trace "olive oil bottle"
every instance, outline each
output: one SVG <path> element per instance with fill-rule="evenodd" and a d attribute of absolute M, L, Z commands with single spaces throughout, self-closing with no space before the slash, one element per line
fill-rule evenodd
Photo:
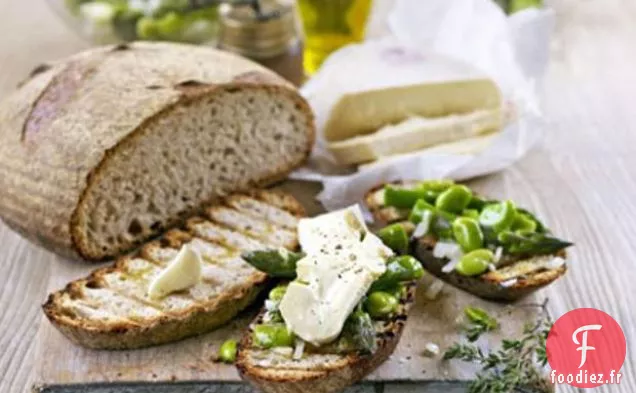
<path fill-rule="evenodd" d="M 311 75 L 317 70 L 328 55 L 341 47 L 354 42 L 362 41 L 364 37 L 366 24 L 370 11 L 372 0 L 298 0 L 298 6 L 300 11 L 305 38 L 304 49 L 304 68 L 307 75 Z"/>

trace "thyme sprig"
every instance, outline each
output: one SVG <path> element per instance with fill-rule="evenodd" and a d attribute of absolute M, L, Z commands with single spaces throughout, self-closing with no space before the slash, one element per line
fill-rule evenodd
<path fill-rule="evenodd" d="M 520 393 L 541 392 L 552 392 L 552 387 L 544 376 L 543 367 L 548 363 L 545 348 L 546 341 L 552 322 L 547 312 L 547 300 L 539 306 L 542 310 L 541 316 L 535 322 L 524 325 L 522 336 L 518 339 L 503 339 L 500 348 L 492 351 L 485 351 L 473 343 L 481 334 L 493 329 L 484 329 L 483 320 L 495 319 L 489 316 L 485 319 L 482 314 L 477 323 L 469 316 L 472 324 L 479 327 L 466 330 L 466 336 L 469 341 L 467 344 L 455 343 L 443 354 L 446 360 L 455 359 L 478 364 L 483 368 L 477 374 L 475 380 L 471 382 L 468 389 L 468 393 L 505 393 L 516 392 Z"/>

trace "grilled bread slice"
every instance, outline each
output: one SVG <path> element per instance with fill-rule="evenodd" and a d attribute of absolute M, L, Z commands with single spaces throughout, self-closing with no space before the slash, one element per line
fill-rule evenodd
<path fill-rule="evenodd" d="M 415 298 L 415 283 L 410 283 L 400 300 L 400 305 L 396 313 L 389 319 L 375 322 L 377 348 L 374 353 L 366 355 L 356 352 L 344 354 L 315 351 L 306 348 L 301 359 L 295 359 L 291 350 L 286 352 L 273 349 L 260 349 L 255 347 L 252 342 L 251 327 L 241 341 L 237 357 L 237 367 L 242 378 L 266 393 L 335 393 L 362 379 L 385 361 L 391 355 L 398 343 L 404 328 L 408 316 L 408 312 Z M 256 318 L 250 326 L 261 323 L 264 314 L 264 310 Z"/>
<path fill-rule="evenodd" d="M 198 217 L 188 220 L 184 228 L 171 230 L 158 240 L 147 243 L 136 254 L 118 259 L 114 265 L 97 270 L 87 277 L 70 283 L 65 288 L 50 295 L 43 309 L 49 320 L 69 339 L 85 347 L 111 349 L 132 349 L 170 342 L 210 331 L 230 320 L 256 298 L 267 278 L 265 274 L 253 268 L 240 258 L 241 252 L 269 247 L 297 248 L 296 227 L 298 219 L 304 214 L 302 206 L 290 195 L 268 191 L 254 191 L 250 193 L 229 196 L 220 204 L 207 208 L 205 217 Z M 186 290 L 171 294 L 159 300 L 150 298 L 147 294 L 149 284 L 177 253 L 180 247 L 187 243 L 200 254 L 203 265 L 201 282 Z"/>
<path fill-rule="evenodd" d="M 448 273 L 444 272 L 443 268 L 450 260 L 445 258 L 436 258 L 432 253 L 438 240 L 434 236 L 426 235 L 416 240 L 411 246 L 413 255 L 421 262 L 423 267 L 430 273 L 456 287 L 485 299 L 500 301 L 514 301 L 550 284 L 565 274 L 567 270 L 567 265 L 559 262 L 567 257 L 565 250 L 561 250 L 553 254 L 533 256 L 503 256 L 497 269 L 478 276 L 464 276 L 452 271 Z M 386 224 L 406 221 L 410 211 L 384 205 L 383 185 L 369 191 L 365 197 L 365 201 L 375 220 L 382 224 Z M 411 182 L 393 183 L 407 188 L 417 183 Z M 406 227 L 413 225 L 409 222 L 405 222 Z"/>

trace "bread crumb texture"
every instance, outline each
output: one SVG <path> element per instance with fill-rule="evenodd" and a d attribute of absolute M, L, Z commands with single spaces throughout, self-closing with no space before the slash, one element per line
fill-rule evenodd
<path fill-rule="evenodd" d="M 161 238 L 146 244 L 135 255 L 122 257 L 111 266 L 97 270 L 87 277 L 70 283 L 64 289 L 51 294 L 43 307 L 48 318 L 60 331 L 76 343 L 95 348 L 124 349 L 143 347 L 172 341 L 209 331 L 228 321 L 253 301 L 267 276 L 246 263 L 240 256 L 245 251 L 274 247 L 297 248 L 295 229 L 303 210 L 295 200 L 283 194 L 264 191 L 256 191 L 249 194 L 233 195 L 224 199 L 224 204 L 206 209 L 205 215 L 188 220 L 183 229 L 171 229 Z M 202 280 L 191 288 L 157 299 L 148 296 L 148 287 L 153 280 L 170 262 L 186 243 L 202 258 Z M 231 227 L 215 217 L 221 215 L 232 215 L 240 222 Z M 246 229 L 251 226 L 261 228 L 262 232 L 257 234 Z"/>
<path fill-rule="evenodd" d="M 287 82 L 273 73 L 243 58 L 208 48 L 162 43 L 137 43 L 126 46 L 92 49 L 55 63 L 34 75 L 0 104 L 0 214 L 7 224 L 31 240 L 61 254 L 95 260 L 113 257 L 174 226 L 200 211 L 201 207 L 233 192 L 269 184 L 284 177 L 307 157 L 314 140 L 313 116 L 306 102 Z"/>

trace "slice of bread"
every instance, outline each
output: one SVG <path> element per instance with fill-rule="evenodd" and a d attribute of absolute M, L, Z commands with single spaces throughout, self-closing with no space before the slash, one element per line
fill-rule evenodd
<path fill-rule="evenodd" d="M 363 355 L 357 352 L 348 354 L 326 353 L 304 353 L 302 358 L 295 360 L 291 352 L 285 353 L 274 350 L 259 349 L 252 345 L 251 328 L 244 336 L 240 343 L 236 364 L 241 377 L 265 393 L 335 393 L 359 381 L 374 370 L 392 354 L 399 341 L 408 317 L 408 312 L 415 298 L 415 283 L 410 283 L 401 299 L 399 308 L 391 318 L 383 321 L 375 321 L 377 348 L 373 354 Z M 262 322 L 263 310 L 250 326 Z"/>
<path fill-rule="evenodd" d="M 438 239 L 428 234 L 411 243 L 411 253 L 421 262 L 424 269 L 430 273 L 456 287 L 486 299 L 498 301 L 514 301 L 550 284 L 567 273 L 567 266 L 564 261 L 568 255 L 564 249 L 552 254 L 529 256 L 503 256 L 496 270 L 487 272 L 481 275 L 469 277 L 458 274 L 454 270 L 450 272 L 443 272 L 444 267 L 450 260 L 446 258 L 437 258 L 432 254 Z M 386 224 L 406 221 L 410 211 L 384 205 L 384 186 L 379 186 L 369 191 L 364 200 L 377 223 Z M 407 188 L 416 182 L 394 183 Z M 410 222 L 406 226 L 414 227 Z"/>
<path fill-rule="evenodd" d="M 292 250 L 298 247 L 295 228 L 299 218 L 305 214 L 301 205 L 289 195 L 267 191 L 254 191 L 247 194 L 236 194 L 224 199 L 224 204 L 212 206 L 206 210 L 206 216 L 189 219 L 183 230 L 175 229 L 168 231 L 162 238 L 145 244 L 136 254 L 120 258 L 112 266 L 96 270 L 88 277 L 69 283 L 65 288 L 50 295 L 43 309 L 49 320 L 67 337 L 78 344 L 92 348 L 115 349 L 131 349 L 166 343 L 210 331 L 228 321 L 253 301 L 263 287 L 268 277 L 242 260 L 240 252 L 271 247 L 285 247 Z M 150 298 L 147 294 L 149 284 L 176 255 L 180 247 L 187 243 L 200 254 L 203 264 L 201 282 L 186 290 L 173 293 L 159 300 Z M 262 228 L 260 233 L 249 228 Z"/>
<path fill-rule="evenodd" d="M 175 44 L 138 42 L 131 44 L 92 49 L 55 63 L 39 67 L 20 88 L 0 102 L 0 215 L 7 224 L 31 240 L 65 256 L 97 260 L 112 258 L 180 223 L 220 197 L 254 187 L 265 186 L 283 178 L 309 155 L 314 139 L 313 117 L 309 105 L 287 81 L 263 67 L 244 58 L 209 48 Z"/>

